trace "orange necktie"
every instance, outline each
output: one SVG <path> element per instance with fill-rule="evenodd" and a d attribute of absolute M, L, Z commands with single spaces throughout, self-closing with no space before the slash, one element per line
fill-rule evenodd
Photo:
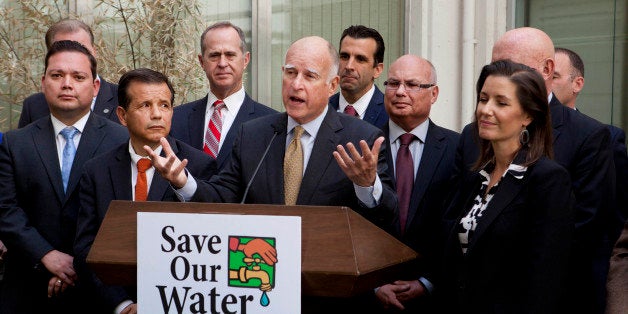
<path fill-rule="evenodd" d="M 152 166 L 150 159 L 145 158 L 141 158 L 137 164 L 138 174 L 136 182 L 135 191 L 135 201 L 146 201 L 147 199 L 148 187 L 147 182 L 146 171 Z"/>

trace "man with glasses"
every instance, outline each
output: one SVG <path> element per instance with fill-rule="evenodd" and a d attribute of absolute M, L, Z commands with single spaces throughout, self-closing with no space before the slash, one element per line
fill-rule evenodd
<path fill-rule="evenodd" d="M 390 65 L 384 98 L 385 108 L 390 119 L 383 129 L 390 148 L 387 155 L 389 176 L 395 178 L 398 198 L 399 211 L 391 230 L 396 237 L 419 253 L 424 261 L 431 262 L 436 251 L 434 237 L 438 232 L 438 224 L 440 205 L 448 190 L 450 179 L 453 174 L 456 149 L 460 134 L 436 125 L 429 118 L 431 107 L 438 98 L 439 90 L 435 68 L 429 61 L 414 55 L 404 55 Z M 377 289 L 376 294 L 378 300 L 386 308 L 395 308 L 409 311 L 420 308 L 424 296 L 431 288 L 431 284 L 426 278 L 419 278 L 424 267 L 416 267 L 417 272 L 409 273 L 403 279 L 385 285 Z"/>
<path fill-rule="evenodd" d="M 374 29 L 359 25 L 354 25 L 344 30 L 341 37 L 339 50 L 340 64 L 338 72 L 340 79 L 340 92 L 333 95 L 329 100 L 332 107 L 338 111 L 360 118 L 380 128 L 389 120 L 384 107 L 384 95 L 374 84 L 374 80 L 380 76 L 384 67 L 383 62 L 385 46 L 382 36 Z"/>

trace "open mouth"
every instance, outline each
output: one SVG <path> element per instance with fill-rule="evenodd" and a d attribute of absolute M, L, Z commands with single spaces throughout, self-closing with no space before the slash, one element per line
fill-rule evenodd
<path fill-rule="evenodd" d="M 292 96 L 289 98 L 291 102 L 300 103 L 304 103 L 305 101 L 306 100 L 293 96 Z"/>

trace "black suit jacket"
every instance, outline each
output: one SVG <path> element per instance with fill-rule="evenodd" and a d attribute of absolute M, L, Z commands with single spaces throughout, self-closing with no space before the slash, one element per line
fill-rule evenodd
<path fill-rule="evenodd" d="M 92 113 L 89 118 L 83 131 L 73 164 L 66 193 L 64 193 L 54 131 L 50 117 L 40 119 L 21 129 L 14 130 L 6 133 L 0 149 L 0 237 L 9 250 L 6 260 L 6 270 L 1 291 L 0 313 L 55 313 L 62 310 L 72 311 L 73 307 L 57 308 L 49 304 L 59 299 L 47 299 L 47 284 L 52 275 L 40 263 L 42 256 L 55 249 L 71 255 L 79 206 L 78 184 L 82 167 L 89 159 L 106 152 L 124 142 L 128 141 L 128 132 L 125 128 Z"/>
<path fill-rule="evenodd" d="M 576 231 L 571 264 L 574 293 L 566 293 L 565 298 L 576 302 L 568 301 L 574 311 L 595 312 L 594 295 L 600 300 L 606 276 L 612 243 L 611 239 L 616 232 L 613 227 L 617 225 L 615 213 L 615 177 L 613 157 L 609 140 L 610 135 L 606 126 L 587 116 L 563 105 L 554 96 L 550 103 L 550 112 L 553 130 L 553 139 L 554 159 L 569 172 L 576 201 L 574 206 Z M 477 135 L 473 124 L 469 124 L 463 130 L 457 152 L 457 172 L 463 176 L 478 157 Z"/>
<path fill-rule="evenodd" d="M 574 231 L 573 200 L 569 175 L 565 169 L 553 161 L 543 158 L 530 167 L 522 180 L 508 174 L 500 180 L 497 191 L 478 221 L 478 225 L 469 243 L 467 253 L 463 255 L 456 226 L 472 206 L 481 186 L 481 177 L 478 172 L 465 177 L 446 212 L 444 219 L 445 250 L 441 271 L 434 282 L 443 313 L 559 313 L 563 310 L 558 307 L 559 296 L 564 286 L 564 277 Z"/>
<path fill-rule="evenodd" d="M 406 244 L 424 256 L 427 252 L 431 252 L 433 242 L 432 237 L 444 210 L 444 200 L 450 190 L 452 177 L 454 173 L 454 164 L 457 144 L 459 140 L 459 134 L 455 132 L 438 126 L 430 120 L 419 167 L 416 175 L 410 202 L 408 216 L 406 224 L 406 232 L 401 236 L 399 220 L 395 219 L 393 227 L 393 234 Z M 387 152 L 388 168 L 388 173 L 391 178 L 395 178 L 392 156 L 390 148 Z M 384 128 L 388 147 L 390 147 L 389 136 L 389 127 L 387 123 Z"/>
<path fill-rule="evenodd" d="M 373 125 L 379 128 L 383 128 L 388 121 L 388 116 L 385 110 L 384 101 L 384 96 L 382 92 L 375 85 L 375 90 L 373 95 L 365 112 L 363 120 L 368 122 Z M 329 102 L 336 112 L 339 108 L 339 103 L 340 93 L 336 93 L 329 98 Z"/>
<path fill-rule="evenodd" d="M 297 200 L 298 205 L 346 206 L 361 214 L 379 226 L 388 226 L 396 211 L 397 201 L 390 178 L 386 173 L 386 145 L 382 144 L 378 162 L 378 173 L 384 189 L 379 205 L 374 208 L 365 208 L 355 195 L 353 184 L 341 170 L 332 154 L 338 145 L 344 145 L 351 142 L 358 146 L 359 140 L 365 139 L 371 148 L 376 138 L 383 135 L 382 131 L 363 121 L 337 112 L 329 108 L 318 132 L 303 178 Z M 283 164 L 286 145 L 287 113 L 279 113 L 250 121 L 243 125 L 234 143 L 231 160 L 222 171 L 211 179 L 209 184 L 200 184 L 193 201 L 234 203 L 242 200 L 248 182 L 252 182 L 244 203 L 263 204 L 284 204 Z M 264 152 L 269 145 L 270 149 L 253 181 L 252 176 Z"/>
<path fill-rule="evenodd" d="M 611 143 L 613 151 L 613 157 L 615 166 L 616 180 L 616 216 L 614 220 L 616 233 L 610 238 L 612 243 L 616 239 L 623 228 L 622 222 L 625 222 L 628 218 L 628 157 L 626 145 L 626 136 L 624 130 L 618 127 L 611 125 L 607 125 L 611 135 Z"/>
<path fill-rule="evenodd" d="M 117 96 L 118 86 L 110 83 L 101 78 L 101 85 L 96 100 L 93 112 L 106 118 L 114 122 L 119 123 L 119 120 L 116 113 L 116 109 L 118 105 L 118 100 Z M 50 114 L 48 105 L 43 93 L 39 92 L 28 97 L 24 100 L 22 110 L 18 124 L 18 128 L 21 128 L 29 124 L 34 121 Z"/>
<path fill-rule="evenodd" d="M 86 163 L 80 182 L 80 209 L 78 218 L 76 238 L 74 243 L 75 265 L 80 277 L 88 281 L 88 289 L 98 296 L 102 306 L 93 306 L 93 310 L 102 309 L 104 313 L 111 313 L 119 303 L 125 300 L 134 298 L 135 291 L 128 292 L 122 287 L 104 285 L 87 266 L 85 262 L 90 249 L 110 204 L 111 200 L 132 200 L 131 159 L 128 142 L 119 146 L 115 149 Z M 188 159 L 189 163 L 186 168 L 190 174 L 198 180 L 209 180 L 216 172 L 215 160 L 208 155 L 182 142 L 169 137 L 168 140 L 175 154 L 181 160 Z M 147 198 L 148 201 L 178 201 L 176 195 L 168 182 L 155 171 Z"/>
<path fill-rule="evenodd" d="M 208 98 L 208 95 L 203 98 L 177 107 L 174 110 L 172 126 L 170 134 L 174 137 L 195 148 L 203 151 L 203 145 L 205 125 L 205 115 Z M 241 125 L 247 121 L 270 114 L 277 113 L 274 109 L 254 101 L 247 94 L 233 123 L 227 133 L 225 139 L 216 159 L 218 170 L 223 168 L 231 156 L 231 151 L 234 140 Z"/>

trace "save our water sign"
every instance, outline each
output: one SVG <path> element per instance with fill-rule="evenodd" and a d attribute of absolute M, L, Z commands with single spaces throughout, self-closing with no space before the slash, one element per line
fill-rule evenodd
<path fill-rule="evenodd" d="M 160 213 L 139 212 L 137 228 L 138 313 L 228 313 L 299 313 L 301 293 L 301 217 L 284 216 Z"/>

